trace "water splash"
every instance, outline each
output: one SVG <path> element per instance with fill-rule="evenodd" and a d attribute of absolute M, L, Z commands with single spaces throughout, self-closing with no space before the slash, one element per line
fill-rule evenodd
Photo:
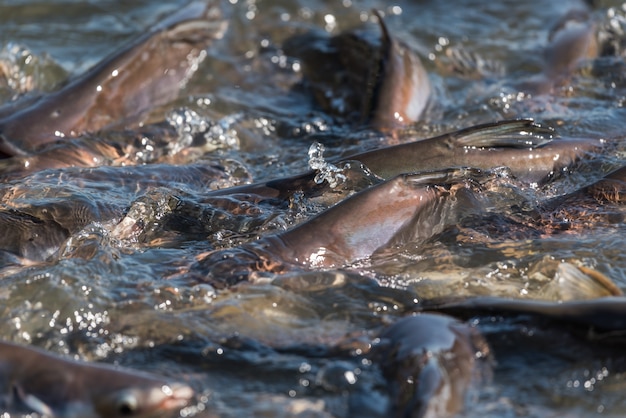
<path fill-rule="evenodd" d="M 318 171 L 314 179 L 316 183 L 321 184 L 326 180 L 331 188 L 336 188 L 341 183 L 345 182 L 347 178 L 345 174 L 343 174 L 343 170 L 325 160 L 323 154 L 325 149 L 324 145 L 318 142 L 314 142 L 310 147 L 308 152 L 309 160 L 309 167 L 313 170 Z"/>
<path fill-rule="evenodd" d="M 33 53 L 28 49 L 19 45 L 10 43 L 0 50 L 0 100 L 13 100 L 26 93 L 37 90 L 46 91 L 50 90 L 68 76 L 63 68 L 46 55 L 38 56 Z"/>
<path fill-rule="evenodd" d="M 184 108 L 180 108 L 171 112 L 167 117 L 168 123 L 176 130 L 179 140 L 171 145 L 170 154 L 175 154 L 186 148 L 193 147 L 201 148 L 205 152 L 210 152 L 219 149 L 239 149 L 239 139 L 237 133 L 231 126 L 241 118 L 239 114 L 229 115 L 217 121 L 213 121 L 206 117 L 200 115 L 191 109 Z"/>

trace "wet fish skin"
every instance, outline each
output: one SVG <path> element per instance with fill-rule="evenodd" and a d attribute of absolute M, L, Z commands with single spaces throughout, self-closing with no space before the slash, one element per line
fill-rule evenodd
<path fill-rule="evenodd" d="M 374 173 L 384 178 L 403 172 L 412 172 L 457 167 L 471 167 L 483 169 L 490 169 L 498 167 L 508 167 L 513 175 L 519 180 L 527 183 L 540 185 L 585 156 L 601 150 L 605 145 L 604 141 L 593 139 L 552 139 L 554 132 L 551 128 L 537 124 L 529 119 L 512 120 L 478 125 L 428 139 L 387 147 L 350 156 L 345 158 L 359 161 Z"/>
<path fill-rule="evenodd" d="M 221 37 L 227 24 L 219 18 L 219 10 L 214 4 L 199 1 L 192 3 L 160 23 L 57 91 L 46 95 L 24 108 L 13 113 L 0 121 L 0 151 L 5 156 L 26 155 L 45 144 L 56 141 L 64 137 L 73 137 L 82 133 L 116 125 L 126 125 L 135 121 L 151 108 L 175 98 L 203 56 L 203 50 L 213 40 Z"/>
<path fill-rule="evenodd" d="M 606 144 L 600 140 L 590 139 L 551 139 L 555 132 L 551 128 L 537 124 L 529 119 L 508 120 L 478 125 L 434 137 L 346 156 L 332 163 L 336 165 L 351 161 L 358 161 L 375 175 L 387 180 L 401 174 L 432 170 L 441 170 L 453 167 L 473 167 L 483 169 L 490 169 L 503 166 L 509 167 L 513 175 L 523 182 L 541 185 L 586 155 L 601 150 Z M 310 171 L 294 176 L 217 191 L 212 194 L 239 193 L 248 193 L 267 198 L 286 199 L 298 190 L 308 195 L 317 195 L 329 190 L 326 183 L 320 184 L 314 181 L 317 172 Z"/>
<path fill-rule="evenodd" d="M 550 32 L 547 44 L 543 52 L 543 71 L 520 84 L 520 89 L 534 95 L 543 95 L 550 94 L 554 88 L 562 85 L 567 82 L 579 65 L 586 59 L 592 59 L 597 57 L 600 51 L 596 37 L 596 27 L 587 10 L 577 8 L 571 10 L 559 19 Z"/>
<path fill-rule="evenodd" d="M 422 306 L 424 311 L 439 312 L 461 318 L 465 318 L 488 315 L 511 316 L 523 316 L 547 320 L 573 330 L 578 330 L 582 334 L 588 337 L 590 329 L 600 333 L 607 333 L 622 332 L 626 330 L 626 298 L 622 296 L 613 296 L 584 300 L 555 302 L 535 300 L 492 297 L 476 297 L 457 300 L 433 300 L 424 302 Z"/>
<path fill-rule="evenodd" d="M 378 336 L 378 343 L 373 344 L 371 355 L 373 360 L 380 364 L 384 376 L 389 381 L 393 405 L 390 416 L 397 417 L 447 417 L 462 411 L 465 401 L 466 392 L 479 375 L 477 368 L 478 359 L 487 359 L 489 351 L 487 344 L 476 330 L 449 316 L 429 313 L 424 313 L 402 318 L 386 328 Z"/>
<path fill-rule="evenodd" d="M 609 202 L 622 204 L 626 202 L 626 167 L 622 167 L 608 174 L 602 179 L 583 189 L 584 193 L 593 197 L 597 200 L 603 202 Z"/>
<path fill-rule="evenodd" d="M 307 268 L 337 268 L 370 256 L 376 252 L 390 246 L 422 241 L 440 232 L 463 212 L 476 211 L 471 191 L 466 182 L 473 172 L 464 170 L 451 170 L 439 172 L 399 176 L 353 195 L 305 222 L 287 231 L 267 236 L 238 248 L 211 252 L 203 255 L 191 269 L 201 280 L 206 281 L 219 288 L 227 287 L 249 278 L 250 273 L 261 271 L 281 272 L 297 266 Z"/>
<path fill-rule="evenodd" d="M 19 345 L 5 341 L 0 341 L 0 385 L 3 394 L 0 398 L 0 403 L 4 409 L 26 408 L 47 417 L 64 418 L 155 417 L 167 412 L 182 408 L 194 394 L 193 390 L 187 385 L 141 372 L 118 368 L 109 365 L 81 362 L 69 359 L 35 348 Z"/>
<path fill-rule="evenodd" d="M 390 34 L 381 14 L 378 10 L 373 10 L 373 14 L 377 17 L 382 33 L 382 69 L 378 88 L 378 95 L 371 122 L 372 128 L 384 131 L 401 127 L 419 120 L 427 108 L 432 96 L 432 90 L 428 75 L 418 56 L 406 46 L 401 43 Z"/>
<path fill-rule="evenodd" d="M 594 58 L 598 56 L 599 50 L 595 34 L 595 26 L 588 11 L 581 9 L 573 9 L 564 15 L 552 29 L 549 38 L 549 43 L 544 51 L 545 69 L 546 77 L 553 79 L 557 79 L 562 76 L 571 74 L 582 60 Z"/>
<path fill-rule="evenodd" d="M 304 223 L 290 230 L 276 235 L 275 239 L 280 241 L 281 245 L 272 242 L 272 248 L 285 248 L 280 252 L 281 258 L 312 267 L 339 267 L 370 256 L 383 247 L 426 239 L 441 231 L 450 220 L 455 217 L 457 191 L 464 186 L 462 181 L 454 181 L 449 183 L 432 181 L 420 174 L 415 175 L 401 175 L 378 185 L 369 188 L 346 199 Z"/>
<path fill-rule="evenodd" d="M 295 36 L 287 40 L 282 47 L 286 53 L 299 59 L 302 63 L 302 70 L 305 80 L 317 103 L 326 112 L 344 117 L 353 122 L 383 131 L 388 131 L 420 120 L 427 109 L 432 95 L 432 89 L 428 75 L 418 55 L 405 45 L 398 41 L 389 31 L 380 12 L 373 10 L 381 31 L 380 39 L 372 40 L 370 34 L 356 30 L 342 33 L 333 37 L 313 32 Z"/>

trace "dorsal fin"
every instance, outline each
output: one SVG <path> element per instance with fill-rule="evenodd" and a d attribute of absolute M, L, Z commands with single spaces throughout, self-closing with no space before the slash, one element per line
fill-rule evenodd
<path fill-rule="evenodd" d="M 507 120 L 473 126 L 459 131 L 451 138 L 451 142 L 468 147 L 508 147 L 521 148 L 536 147 L 544 145 L 552 140 L 555 134 L 554 128 L 536 123 L 533 119 L 517 119 L 515 120 Z"/>

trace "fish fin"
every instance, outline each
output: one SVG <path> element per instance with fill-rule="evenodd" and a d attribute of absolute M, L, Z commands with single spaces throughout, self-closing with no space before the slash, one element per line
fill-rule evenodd
<path fill-rule="evenodd" d="M 365 88 L 366 90 L 361 103 L 361 123 L 365 123 L 372 115 L 375 110 L 376 103 L 382 78 L 384 77 L 384 67 L 393 48 L 393 40 L 383 19 L 381 11 L 372 8 L 372 14 L 377 18 L 380 28 L 382 36 L 380 45 L 378 49 L 374 49 L 370 63 L 367 67 Z"/>
<path fill-rule="evenodd" d="M 378 9 L 372 9 L 372 14 L 377 18 L 379 25 L 381 29 L 383 41 L 384 44 L 387 44 L 388 47 L 392 44 L 393 40 L 384 21 L 382 14 Z"/>
<path fill-rule="evenodd" d="M 479 183 L 481 179 L 491 176 L 490 172 L 476 168 L 468 167 L 457 167 L 453 168 L 428 171 L 422 171 L 414 173 L 407 173 L 400 175 L 406 179 L 406 181 L 415 186 L 421 186 L 431 184 L 448 184 L 457 183 L 466 180 L 473 180 Z"/>
<path fill-rule="evenodd" d="M 541 146 L 551 142 L 555 134 L 555 130 L 551 127 L 537 123 L 532 119 L 517 119 L 515 120 L 507 120 L 473 126 L 465 129 L 460 130 L 451 135 L 451 145 L 469 147 L 503 147 L 524 148 Z"/>
<path fill-rule="evenodd" d="M 27 156 L 28 154 L 23 150 L 17 146 L 6 137 L 1 131 L 1 125 L 0 128 L 0 158 L 6 158 L 16 156 Z"/>
<path fill-rule="evenodd" d="M 51 408 L 38 398 L 35 396 L 30 394 L 26 394 L 23 389 L 19 386 L 14 385 L 13 387 L 14 393 L 17 399 L 25 406 L 31 409 L 35 412 L 47 418 L 54 418 L 55 415 Z"/>

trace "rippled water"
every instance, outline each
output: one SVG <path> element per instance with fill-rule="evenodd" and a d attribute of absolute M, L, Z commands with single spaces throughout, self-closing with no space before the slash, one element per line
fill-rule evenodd
<path fill-rule="evenodd" d="M 611 279 L 620 290 L 626 289 L 626 245 L 623 209 L 617 204 L 577 209 L 565 231 L 554 234 L 555 225 L 527 227 L 538 204 L 581 188 L 624 165 L 624 52 L 581 62 L 567 81 L 546 94 L 524 95 L 518 87 L 540 73 L 550 27 L 569 10 L 586 6 L 577 1 L 491 1 L 337 2 L 233 0 L 222 5 L 230 24 L 225 36 L 209 47 L 207 57 L 177 101 L 153 110 L 147 123 L 166 120 L 183 152 L 161 157 L 159 130 L 143 142 L 138 166 L 48 169 L 0 184 L 3 208 L 27 210 L 36 216 L 82 219 L 59 244 L 43 254 L 24 243 L 20 255 L 36 254 L 24 261 L 9 250 L 2 254 L 0 337 L 93 361 L 105 361 L 176 377 L 190 383 L 199 394 L 185 416 L 384 416 L 389 401 L 388 385 L 375 362 L 334 348 L 347 344 L 348 336 L 375 330 L 418 308 L 421 300 L 437 297 L 486 295 L 559 299 L 561 290 L 546 290 L 545 285 L 579 266 L 594 269 Z M 419 54 L 431 78 L 434 94 L 429 113 L 398 141 L 405 142 L 496 120 L 527 116 L 556 129 L 562 138 L 602 138 L 610 145 L 542 187 L 531 187 L 507 176 L 484 196 L 489 210 L 424 241 L 403 243 L 340 269 L 296 269 L 287 273 L 257 272 L 253 282 L 222 291 L 199 279 L 192 266 L 210 250 L 229 250 L 302 223 L 329 206 L 329 199 L 295 195 L 286 203 L 247 201 L 245 197 L 213 194 L 209 191 L 308 171 L 311 144 L 323 143 L 325 160 L 387 145 L 390 139 L 377 132 L 345 123 L 317 108 L 310 93 L 296 85 L 301 80 L 301 63 L 281 49 L 286 39 L 310 29 L 322 29 L 334 34 L 363 25 L 376 29 L 371 8 L 384 10 L 389 30 Z M 471 389 L 462 417 L 622 416 L 626 411 L 623 394 L 625 365 L 620 344 L 579 338 L 564 329 L 522 321 L 483 316 L 469 322 L 487 336 L 495 361 L 491 379 L 482 379 Z M 0 60 L 11 71 L 0 83 L 0 97 L 5 103 L 19 96 L 54 90 L 67 77 L 79 74 L 185 1 L 0 1 Z M 478 55 L 491 69 L 483 78 L 448 72 L 450 51 L 457 48 Z M 599 28 L 611 24 L 624 30 L 624 8 L 620 2 L 597 2 L 591 13 Z M 135 141 L 140 130 L 96 134 L 109 141 Z M 206 147 L 187 147 L 197 131 L 205 132 Z M 515 217 L 520 227 L 497 224 L 500 212 Z M 364 177 L 352 189 L 378 182 Z"/>

